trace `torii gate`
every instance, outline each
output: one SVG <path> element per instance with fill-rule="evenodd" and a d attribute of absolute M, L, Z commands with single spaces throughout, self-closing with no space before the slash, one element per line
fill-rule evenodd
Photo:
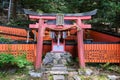
<path fill-rule="evenodd" d="M 36 53 L 35 68 L 35 69 L 39 69 L 41 66 L 42 61 L 42 57 L 43 41 L 43 37 L 45 29 L 48 28 L 52 30 L 58 31 L 62 31 L 74 28 L 71 26 L 76 26 L 77 28 L 75 29 L 79 29 L 77 31 L 77 44 L 78 52 L 79 62 L 79 66 L 83 67 L 84 69 L 85 65 L 84 52 L 83 34 L 83 30 L 86 28 L 91 28 L 91 25 L 89 24 L 85 24 L 81 21 L 83 20 L 87 20 L 91 19 L 91 16 L 96 14 L 97 10 L 96 8 L 95 10 L 88 12 L 83 13 L 71 14 L 57 14 L 59 15 L 55 14 L 39 14 L 31 11 L 25 10 L 24 9 L 25 13 L 25 14 L 29 14 L 29 18 L 31 19 L 35 19 L 38 20 L 38 23 L 34 24 L 30 24 L 29 28 L 34 28 L 38 29 L 37 47 L 36 50 L 37 48 Z M 71 24 L 71 25 L 64 24 L 64 20 L 72 20 L 76 23 L 75 24 Z M 48 24 L 47 25 L 46 20 L 56 20 L 56 24 Z M 65 46 L 64 44 L 63 46 Z M 59 44 L 59 41 L 58 42 Z"/>

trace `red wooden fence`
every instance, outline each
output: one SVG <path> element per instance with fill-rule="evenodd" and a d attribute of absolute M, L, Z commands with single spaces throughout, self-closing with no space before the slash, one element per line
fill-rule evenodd
<path fill-rule="evenodd" d="M 116 63 L 120 63 L 120 44 L 85 44 L 85 61 L 88 62 L 97 62 L 101 63 L 106 62 Z M 36 44 L 0 44 L 0 52 L 10 53 L 14 55 L 24 54 L 23 53 L 23 52 L 27 53 L 27 59 L 33 62 L 35 61 L 36 53 L 35 55 L 36 51 Z M 13 28 L 8 27 L 0 26 L 0 34 L 11 38 L 11 39 L 18 40 L 26 40 L 27 34 L 26 30 L 25 29 Z M 120 38 L 112 36 L 98 32 L 94 31 L 90 31 L 90 34 L 94 41 L 107 42 L 119 42 L 120 40 Z M 70 52 L 72 55 L 76 57 L 77 55 L 77 47 L 75 46 L 66 45 L 65 47 L 66 51 Z M 45 53 L 50 51 L 51 49 L 51 45 L 44 45 L 43 48 L 43 54 L 45 54 Z M 12 35 L 9 35 L 10 34 Z"/>
<path fill-rule="evenodd" d="M 0 47 L 0 52 L 3 53 L 9 53 L 14 55 L 15 56 L 20 55 L 26 53 L 27 55 L 27 59 L 33 62 L 34 62 L 35 58 L 34 60 L 35 56 L 35 54 L 36 46 L 34 44 L 1 44 Z"/>
<path fill-rule="evenodd" d="M 18 28 L 8 27 L 4 26 L 0 26 L 0 36 L 4 36 L 5 38 L 9 38 L 13 40 L 26 40 L 27 38 L 27 31 L 24 29 Z M 45 35 L 47 35 L 43 37 L 45 41 L 46 40 L 51 40 L 50 35 L 49 37 L 49 32 L 47 31 L 45 31 Z M 67 36 L 69 37 L 65 40 L 71 40 L 74 39 L 72 40 L 76 39 L 76 36 L 72 35 L 71 36 Z M 76 31 L 75 30 L 71 30 L 70 32 L 71 34 L 75 34 Z M 39 33 L 36 33 L 36 37 L 38 34 Z M 34 40 L 32 39 L 30 38 L 30 40 Z M 34 30 L 31 31 L 34 32 Z"/>
<path fill-rule="evenodd" d="M 18 28 L 14 28 L 10 27 L 0 26 L 0 35 L 5 36 L 3 37 L 9 38 L 15 40 L 26 40 L 27 36 L 27 31 L 24 29 Z"/>
<path fill-rule="evenodd" d="M 120 44 L 86 44 L 84 45 L 85 47 L 85 62 L 100 63 L 104 63 L 108 62 L 113 63 L 120 63 Z M 33 62 L 35 61 L 36 53 L 35 55 L 36 51 L 36 44 L 1 44 L 0 47 L 0 52 L 9 53 L 10 53 L 16 56 L 17 55 L 25 53 L 27 54 L 27 59 Z M 66 51 L 72 52 L 72 56 L 73 55 L 75 54 L 77 56 L 76 50 L 77 52 L 76 46 L 66 46 Z M 51 50 L 51 46 L 49 45 L 44 45 L 43 47 L 43 51 L 44 55 L 45 53 L 50 51 Z"/>
<path fill-rule="evenodd" d="M 26 40 L 27 36 L 27 31 L 25 29 L 15 28 L 10 27 L 0 26 L 0 35 L 11 38 L 11 39 L 16 40 Z M 93 41 L 98 42 L 120 42 L 120 38 L 118 37 L 117 37 L 110 35 L 106 34 L 91 30 L 89 30 L 89 33 L 92 40 L 93 38 Z M 76 40 L 76 36 L 72 35 L 71 36 L 67 36 L 69 37 L 65 40 Z M 49 36 L 45 36 L 47 37 L 44 37 L 44 40 L 50 40 Z M 74 34 L 75 34 L 75 32 L 77 31 L 73 30 L 69 33 Z M 31 37 L 30 40 L 32 40 Z M 48 35 L 48 32 L 47 33 Z"/>
<path fill-rule="evenodd" d="M 90 32 L 89 31 L 91 38 L 94 40 L 92 41 L 99 42 L 120 42 L 120 38 L 118 37 L 117 37 L 103 33 L 97 32 L 98 31 L 89 30 Z"/>
<path fill-rule="evenodd" d="M 88 62 L 96 62 L 101 63 L 105 62 L 116 63 L 120 63 L 120 44 L 85 44 L 85 61 Z"/>

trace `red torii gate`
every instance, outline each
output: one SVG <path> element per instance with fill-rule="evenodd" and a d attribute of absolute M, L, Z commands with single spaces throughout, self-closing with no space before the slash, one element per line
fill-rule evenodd
<path fill-rule="evenodd" d="M 29 28 L 34 28 L 38 29 L 38 33 L 37 44 L 36 56 L 35 65 L 35 69 L 39 69 L 41 66 L 42 61 L 42 57 L 43 41 L 43 37 L 45 29 L 48 28 L 53 29 L 51 30 L 61 31 L 69 29 L 72 29 L 71 25 L 72 26 L 76 26 L 78 30 L 77 31 L 77 42 L 78 52 L 79 62 L 79 66 L 83 67 L 83 68 L 85 67 L 84 50 L 83 35 L 83 29 L 87 28 L 91 28 L 91 25 L 89 24 L 85 24 L 81 21 L 83 20 L 87 20 L 91 19 L 91 16 L 96 14 L 97 10 L 95 10 L 88 12 L 84 13 L 70 14 L 64 14 L 63 18 L 62 16 L 63 20 L 71 20 L 75 21 L 75 24 L 68 25 L 66 24 L 61 24 L 59 25 L 55 24 L 51 24 L 51 25 L 44 22 L 47 20 L 57 20 L 57 14 L 40 14 L 26 10 L 24 10 L 26 14 L 29 14 L 29 18 L 31 19 L 35 19 L 38 20 L 38 23 L 34 24 L 30 24 Z"/>

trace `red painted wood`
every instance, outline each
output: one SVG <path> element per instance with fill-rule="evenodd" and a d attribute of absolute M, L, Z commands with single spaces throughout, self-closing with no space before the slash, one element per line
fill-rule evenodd
<path fill-rule="evenodd" d="M 70 25 L 65 25 L 61 27 L 56 27 L 56 25 L 54 24 L 47 25 L 46 23 L 46 26 L 43 26 L 47 28 L 47 29 L 56 30 L 62 30 L 60 31 L 65 30 L 69 30 L 67 29 L 71 30 L 69 29 L 74 30 L 78 27 L 76 27 L 77 25 L 76 24 Z M 30 24 L 29 27 L 29 28 L 33 28 L 38 29 L 39 25 L 38 23 L 34 24 Z M 91 25 L 87 24 L 83 24 L 82 22 L 81 27 L 82 28 L 91 28 Z"/>
<path fill-rule="evenodd" d="M 40 25 L 38 29 L 38 35 L 37 44 L 36 57 L 35 69 L 39 69 L 41 67 L 42 59 L 42 54 L 43 44 L 43 40 L 44 26 L 44 22 L 41 18 L 39 21 L 39 23 Z"/>
<path fill-rule="evenodd" d="M 34 24 L 30 24 L 29 27 L 30 28 L 34 28 L 38 29 L 39 25 L 38 23 Z"/>
<path fill-rule="evenodd" d="M 2 34 L 11 35 L 9 34 L 13 35 L 17 35 L 26 37 L 27 35 L 27 33 L 25 29 L 15 28 L 3 26 L 0 26 L 0 33 Z"/>
<path fill-rule="evenodd" d="M 92 41 L 99 42 L 120 42 L 120 38 L 118 37 L 117 37 L 110 35 L 102 33 L 96 31 L 90 30 L 90 33 L 89 31 L 91 38 L 94 40 Z"/>
<path fill-rule="evenodd" d="M 44 56 L 48 51 L 49 53 L 52 49 L 52 45 L 43 45 L 43 52 L 42 52 Z"/>
<path fill-rule="evenodd" d="M 85 54 L 85 62 L 88 63 L 107 63 L 105 62 L 114 63 L 120 63 L 120 44 L 84 44 Z M 21 55 L 25 53 L 26 53 L 26 56 L 27 60 L 28 60 L 35 63 L 36 53 L 36 44 L 1 44 L 0 47 L 0 53 L 4 53 L 13 54 L 14 56 Z M 65 48 L 67 49 L 64 49 L 72 54 L 72 56 L 77 57 L 77 46 L 66 45 Z M 46 52 L 50 52 L 51 50 L 51 45 L 43 45 L 43 54 L 44 56 Z"/>
<path fill-rule="evenodd" d="M 105 62 L 114 63 L 120 63 L 120 44 L 85 44 L 85 62 L 87 62 L 91 63 L 89 62 L 94 63 L 107 63 Z"/>
<path fill-rule="evenodd" d="M 29 18 L 32 19 L 38 19 L 38 21 L 41 17 L 41 19 L 50 20 L 55 20 L 56 18 L 56 16 L 37 16 L 29 15 Z M 83 16 L 79 17 L 69 16 L 65 16 L 64 19 L 67 20 L 78 20 L 76 19 L 86 20 L 91 19 L 91 16 Z"/>
<path fill-rule="evenodd" d="M 84 69 L 85 66 L 84 53 L 83 38 L 83 29 L 80 29 L 77 33 L 77 42 L 78 52 L 79 62 L 79 66 L 83 67 Z M 81 20 L 79 18 L 77 21 L 78 26 L 79 28 L 82 24 Z"/>
<path fill-rule="evenodd" d="M 70 45 L 66 45 L 65 47 L 65 51 L 69 52 L 73 57 L 78 57 L 78 55 L 77 52 L 78 54 L 77 47 L 75 44 L 74 46 Z"/>
<path fill-rule="evenodd" d="M 82 26 L 80 27 L 85 28 L 91 28 L 91 25 L 87 24 L 82 24 Z"/>

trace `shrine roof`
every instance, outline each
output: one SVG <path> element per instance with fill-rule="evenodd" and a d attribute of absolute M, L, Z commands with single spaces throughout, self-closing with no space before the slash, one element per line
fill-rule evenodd
<path fill-rule="evenodd" d="M 66 13 L 62 15 L 67 16 L 77 16 L 75 17 L 84 16 L 91 16 L 96 14 L 97 13 L 97 9 L 87 12 L 79 13 L 73 13 L 69 14 L 71 13 L 66 14 Z M 39 13 L 25 9 L 24 8 L 24 13 L 29 15 L 40 16 L 56 16 L 58 14 L 56 13 Z"/>

